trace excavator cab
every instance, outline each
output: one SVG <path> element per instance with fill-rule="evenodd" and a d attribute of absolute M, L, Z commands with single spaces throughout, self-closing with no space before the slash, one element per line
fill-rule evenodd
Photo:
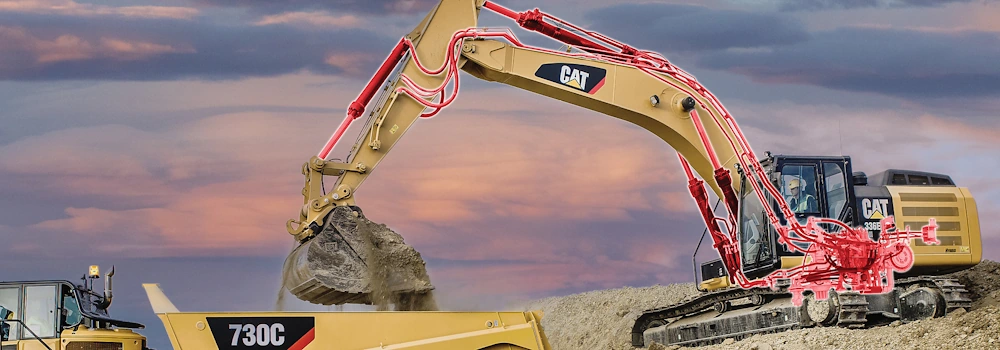
<path fill-rule="evenodd" d="M 823 157 L 772 155 L 769 151 L 761 163 L 773 185 L 779 190 L 795 214 L 794 219 L 804 224 L 809 217 L 823 217 L 837 219 L 854 227 L 854 196 L 853 183 L 846 175 L 852 173 L 850 157 Z M 766 217 L 765 209 L 750 185 L 746 176 L 740 176 L 739 234 L 741 259 L 744 274 L 749 278 L 760 278 L 780 268 L 789 268 L 801 264 L 803 253 L 791 251 L 777 242 L 778 235 Z M 730 286 L 720 259 L 701 264 L 702 289 L 713 290 Z M 767 193 L 768 205 L 773 207 L 783 225 L 787 223 L 788 218 L 782 216 L 775 199 Z M 839 227 L 825 227 L 833 233 Z"/>
<path fill-rule="evenodd" d="M 914 267 L 906 273 L 897 273 L 897 277 L 929 273 L 940 274 L 973 266 L 981 260 L 980 234 L 975 215 L 975 202 L 965 189 L 957 187 L 948 175 L 916 171 L 891 169 L 873 175 L 870 179 L 864 172 L 853 172 L 851 158 L 847 156 L 807 156 L 773 155 L 768 152 L 761 163 L 771 182 L 782 194 L 794 213 L 794 219 L 804 224 L 809 217 L 820 217 L 836 219 L 852 227 L 864 226 L 872 240 L 878 240 L 881 232 L 881 219 L 893 215 L 898 227 L 922 227 L 931 216 L 937 218 L 941 233 L 944 238 L 941 246 L 929 246 L 918 242 L 912 243 L 916 257 Z M 802 265 L 803 253 L 791 251 L 777 241 L 778 235 L 765 217 L 764 209 L 745 176 L 740 176 L 739 234 L 742 269 L 747 278 L 759 278 L 779 269 Z M 716 290 L 730 286 L 720 259 L 701 264 L 701 289 Z M 789 218 L 783 217 L 774 198 L 765 195 L 784 226 Z M 820 223 L 829 232 L 837 232 L 840 227 Z"/>
<path fill-rule="evenodd" d="M 853 185 L 846 176 L 852 172 L 850 157 L 821 157 L 779 156 L 769 155 L 762 163 L 772 183 L 779 190 L 796 217 L 792 218 L 782 217 L 775 199 L 768 196 L 768 205 L 773 206 L 783 226 L 790 218 L 804 224 L 810 217 L 822 217 L 836 219 L 854 227 L 853 216 L 853 193 Z M 744 273 L 750 278 L 762 277 L 777 269 L 801 265 L 803 253 L 793 252 L 777 242 L 778 236 L 766 219 L 764 209 L 757 196 L 752 191 L 753 187 L 744 183 L 740 208 L 740 239 L 743 268 Z M 831 225 L 824 228 L 831 232 L 835 232 L 839 228 Z M 741 181 L 748 181 L 744 176 Z"/>
<path fill-rule="evenodd" d="M 34 349 L 65 350 L 100 349 L 146 350 L 146 338 L 131 330 L 145 328 L 142 324 L 111 318 L 108 312 L 111 301 L 111 279 L 114 269 L 106 276 L 104 294 L 93 292 L 93 280 L 99 277 L 97 266 L 91 266 L 91 273 L 83 277 L 83 283 L 78 285 L 62 280 L 0 282 L 0 350 Z"/>

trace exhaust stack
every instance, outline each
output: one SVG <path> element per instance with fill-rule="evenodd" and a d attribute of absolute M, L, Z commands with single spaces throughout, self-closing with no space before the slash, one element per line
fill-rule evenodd
<path fill-rule="evenodd" d="M 111 304 L 113 295 L 112 290 L 112 278 L 115 272 L 114 265 L 111 269 L 105 276 L 105 283 L 104 300 L 103 304 L 106 304 L 105 308 Z"/>

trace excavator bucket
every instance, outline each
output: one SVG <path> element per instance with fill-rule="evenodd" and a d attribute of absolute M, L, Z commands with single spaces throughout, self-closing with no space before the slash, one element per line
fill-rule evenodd
<path fill-rule="evenodd" d="M 363 304 L 376 305 L 385 310 L 388 304 L 394 304 L 397 310 L 435 310 L 431 294 L 433 288 L 427 275 L 424 261 L 416 250 L 404 243 L 402 237 L 385 226 L 367 220 L 358 207 L 337 207 L 327 216 L 320 232 L 314 237 L 295 248 L 285 261 L 283 271 L 283 286 L 299 299 L 320 305 Z"/>

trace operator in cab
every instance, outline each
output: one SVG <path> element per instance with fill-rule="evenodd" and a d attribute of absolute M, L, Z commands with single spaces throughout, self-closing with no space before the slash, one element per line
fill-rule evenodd
<path fill-rule="evenodd" d="M 797 177 L 790 180 L 788 184 L 788 190 L 791 195 L 785 199 L 786 201 L 793 212 L 798 213 L 813 213 L 818 212 L 818 208 L 817 201 L 815 197 L 805 192 L 805 181 Z"/>
<path fill-rule="evenodd" d="M 0 341 L 6 341 L 9 339 L 10 331 L 10 324 L 4 321 L 14 319 L 14 313 L 3 306 L 0 306 Z"/>

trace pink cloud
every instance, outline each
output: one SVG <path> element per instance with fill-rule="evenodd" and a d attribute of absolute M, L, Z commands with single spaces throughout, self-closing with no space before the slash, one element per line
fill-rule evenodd
<path fill-rule="evenodd" d="M 129 6 L 117 7 L 93 4 L 82 4 L 72 0 L 0 0 L 0 12 L 6 12 L 61 15 L 78 16 L 114 16 L 138 18 L 164 18 L 190 20 L 199 14 L 198 9 L 183 7 L 151 6 Z"/>
<path fill-rule="evenodd" d="M 353 27 L 357 27 L 362 24 L 362 20 L 354 15 L 335 15 L 325 11 L 320 11 L 316 12 L 287 12 L 279 14 L 264 16 L 254 24 L 260 26 L 282 24 L 286 24 L 310 27 L 331 27 L 336 28 Z"/>
<path fill-rule="evenodd" d="M 367 65 L 372 61 L 384 59 L 374 55 L 356 52 L 336 52 L 328 54 L 324 60 L 324 63 L 342 70 L 352 76 L 363 77 L 372 73 L 367 70 Z"/>
<path fill-rule="evenodd" d="M 160 207 L 113 210 L 94 208 L 67 208 L 65 212 L 68 217 L 40 222 L 29 228 L 87 235 L 102 242 L 114 242 L 120 245 L 112 247 L 92 247 L 96 249 L 118 249 L 123 242 L 138 241 L 131 246 L 130 254 L 140 256 L 217 255 L 259 255 L 274 252 L 273 247 L 292 246 L 292 238 L 285 232 L 284 223 L 293 213 L 287 211 L 302 202 L 285 195 L 286 191 L 274 190 L 281 187 L 268 186 L 266 180 L 252 179 L 205 186 L 179 193 L 166 204 Z M 149 235 L 148 240 L 130 239 L 132 235 L 144 236 Z"/>
<path fill-rule="evenodd" d="M 213 116 L 153 132 L 117 125 L 69 129 L 25 138 L 0 148 L 0 169 L 28 177 L 48 191 L 145 201 L 150 207 L 116 210 L 98 207 L 73 207 L 66 210 L 66 218 L 47 220 L 33 228 L 97 234 L 110 228 L 99 223 L 137 221 L 161 240 L 146 249 L 173 254 L 214 251 L 263 252 L 286 239 L 283 223 L 298 211 L 302 181 L 297 169 L 326 138 L 328 130 L 304 126 L 331 124 L 327 115 L 280 115 L 269 113 L 239 113 Z M 389 223 L 415 242 L 428 247 L 450 241 L 451 237 L 434 236 L 425 225 L 448 225 L 481 238 L 485 231 L 470 229 L 478 223 L 499 218 L 523 222 L 631 220 L 628 210 L 661 210 L 656 187 L 676 176 L 676 158 L 647 148 L 659 141 L 642 135 L 642 130 L 607 128 L 621 122 L 591 117 L 596 124 L 569 122 L 578 116 L 555 115 L 543 123 L 522 123 L 510 118 L 456 113 L 449 117 L 421 122 L 385 162 L 358 194 L 358 202 L 375 218 L 392 218 Z M 507 133 L 470 133 L 466 130 L 507 130 Z M 225 245 L 227 240 L 243 241 L 244 249 Z M 50 164 L 60 164 L 61 172 L 49 172 Z M 450 141 L 446 145 L 434 146 L 445 138 Z M 490 251 L 484 245 L 471 251 Z"/>
<path fill-rule="evenodd" d="M 132 41 L 110 38 L 101 38 L 95 42 L 87 40 L 71 34 L 60 35 L 51 39 L 45 39 L 37 37 L 28 32 L 24 28 L 0 26 L 0 46 L 4 47 L 8 54 L 20 52 L 29 55 L 37 65 L 43 65 L 68 61 L 75 61 L 101 58 L 122 61 L 138 60 L 169 53 L 190 53 L 194 52 L 193 48 L 185 47 L 176 47 L 168 45 L 139 41 Z M 4 68 L 1 56 L 0 58 L 0 69 Z"/>

